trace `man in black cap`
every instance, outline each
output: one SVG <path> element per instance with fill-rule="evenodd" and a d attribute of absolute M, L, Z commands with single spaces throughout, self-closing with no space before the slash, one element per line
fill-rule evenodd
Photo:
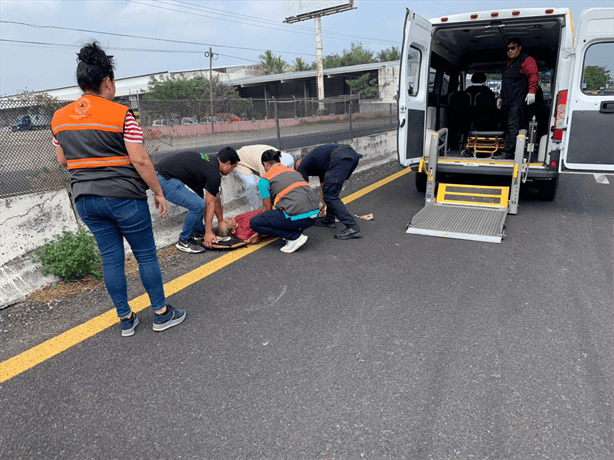
<path fill-rule="evenodd" d="M 535 59 L 522 52 L 522 42 L 520 38 L 515 37 L 508 40 L 506 50 L 508 59 L 506 69 L 502 75 L 502 84 L 501 93 L 497 105 L 507 111 L 507 125 L 505 137 L 505 147 L 501 154 L 492 157 L 496 159 L 513 159 L 516 143 L 516 138 L 520 130 L 526 126 L 527 120 L 528 105 L 535 103 L 539 82 L 538 66 Z"/>
<path fill-rule="evenodd" d="M 326 205 L 326 215 L 316 220 L 315 225 L 336 228 L 335 218 L 347 226 L 343 232 L 333 235 L 337 239 L 344 240 L 358 238 L 362 236 L 356 220 L 347 210 L 339 196 L 344 183 L 351 175 L 357 166 L 361 155 L 356 152 L 348 145 L 332 144 L 326 144 L 315 148 L 304 157 L 296 162 L 295 169 L 308 181 L 308 176 L 318 176 L 322 187 L 323 200 Z"/>

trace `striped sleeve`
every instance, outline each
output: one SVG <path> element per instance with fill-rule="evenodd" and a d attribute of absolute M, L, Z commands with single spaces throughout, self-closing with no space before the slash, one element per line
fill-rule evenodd
<path fill-rule="evenodd" d="M 141 127 L 137 121 L 132 113 L 128 111 L 125 118 L 124 125 L 124 141 L 128 143 L 143 143 L 143 131 Z"/>

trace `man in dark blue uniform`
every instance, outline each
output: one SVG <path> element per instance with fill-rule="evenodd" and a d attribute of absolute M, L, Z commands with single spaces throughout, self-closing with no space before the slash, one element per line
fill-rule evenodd
<path fill-rule="evenodd" d="M 357 166 L 361 155 L 356 152 L 348 145 L 332 144 L 327 144 L 315 148 L 304 157 L 296 162 L 295 168 L 307 181 L 309 176 L 318 176 L 322 188 L 323 200 L 326 205 L 326 215 L 317 219 L 314 225 L 336 228 L 335 217 L 347 227 L 344 231 L 334 235 L 336 239 L 344 240 L 358 238 L 362 236 L 356 220 L 347 210 L 339 196 L 344 183 L 351 175 Z"/>

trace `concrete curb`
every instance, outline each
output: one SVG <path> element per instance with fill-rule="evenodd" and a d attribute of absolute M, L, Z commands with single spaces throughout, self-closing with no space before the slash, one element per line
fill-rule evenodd
<path fill-rule="evenodd" d="M 29 293 L 58 281 L 52 276 L 42 276 L 41 266 L 30 261 L 27 254 L 64 230 L 77 231 L 79 219 L 66 189 L 61 190 L 0 199 L 0 231 L 3 237 L 0 241 L 0 291 L 2 295 L 0 302 L 0 309 L 25 300 Z M 338 142 L 351 145 L 355 150 L 363 155 L 356 172 L 360 172 L 390 161 L 396 158 L 396 131 L 389 132 Z M 149 200 L 156 243 L 158 249 L 175 243 L 182 227 L 185 209 L 169 203 L 166 217 L 160 218 L 154 208 L 153 196 L 149 194 Z M 222 179 L 222 199 L 225 215 L 233 216 L 249 210 L 244 188 L 241 181 L 231 175 Z M 286 151 L 297 158 L 309 152 L 314 146 Z M 318 182 L 316 178 L 312 185 L 317 188 Z M 129 253 L 129 248 L 126 244 L 126 252 Z"/>

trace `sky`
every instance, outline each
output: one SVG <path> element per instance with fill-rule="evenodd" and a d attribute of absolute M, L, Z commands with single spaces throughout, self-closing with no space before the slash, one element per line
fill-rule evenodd
<path fill-rule="evenodd" d="M 285 25 L 285 0 L 206 1 L 192 0 L 0 0 L 0 96 L 13 95 L 26 91 L 42 91 L 76 85 L 76 54 L 83 44 L 96 39 L 107 52 L 115 56 L 117 79 L 168 71 L 182 71 L 209 68 L 209 58 L 204 55 L 211 48 L 214 54 L 213 67 L 257 64 L 267 49 L 291 65 L 299 57 L 309 64 L 316 60 L 314 19 Z M 515 1 L 476 1 L 354 0 L 355 9 L 321 18 L 323 55 L 341 54 L 355 43 L 375 53 L 393 47 L 401 48 L 403 23 L 407 7 L 426 19 L 454 14 L 489 10 L 530 7 L 566 7 L 571 8 L 575 26 L 583 8 L 614 6 L 614 0 L 550 1 L 533 0 Z"/>

